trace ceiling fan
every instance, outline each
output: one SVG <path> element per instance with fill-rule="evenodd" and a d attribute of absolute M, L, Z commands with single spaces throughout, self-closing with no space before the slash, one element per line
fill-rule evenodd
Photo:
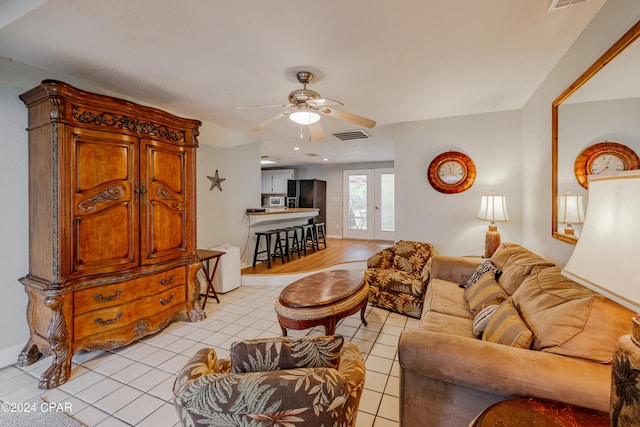
<path fill-rule="evenodd" d="M 338 101 L 326 98 L 322 98 L 318 92 L 307 88 L 307 84 L 313 79 L 313 73 L 306 71 L 300 71 L 296 73 L 297 80 L 304 86 L 300 89 L 296 89 L 289 93 L 289 104 L 274 104 L 239 107 L 233 109 L 259 108 L 266 107 L 286 107 L 295 109 L 282 112 L 254 127 L 251 131 L 257 131 L 284 117 L 288 117 L 297 124 L 309 126 L 310 138 L 314 140 L 323 140 L 325 136 L 319 121 L 320 117 L 319 113 L 334 117 L 343 120 L 368 128 L 372 128 L 376 125 L 375 121 L 350 113 L 334 108 L 334 106 L 343 106 L 344 104 Z"/>

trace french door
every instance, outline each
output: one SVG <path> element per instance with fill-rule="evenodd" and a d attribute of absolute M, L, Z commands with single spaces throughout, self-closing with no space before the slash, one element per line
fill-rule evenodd
<path fill-rule="evenodd" d="M 375 169 L 347 170 L 343 171 L 343 237 L 348 238 L 370 239 L 375 240 L 394 240 L 394 169 Z"/>

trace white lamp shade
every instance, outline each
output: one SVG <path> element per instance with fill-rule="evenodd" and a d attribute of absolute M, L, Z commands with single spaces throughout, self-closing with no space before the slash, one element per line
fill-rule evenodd
<path fill-rule="evenodd" d="M 579 239 L 571 257 L 562 271 L 563 275 L 636 311 L 640 308 L 640 171 L 632 170 L 614 175 L 589 177 L 589 200 L 585 222 Z"/>
<path fill-rule="evenodd" d="M 495 222 L 495 221 L 502 222 L 507 222 L 509 219 L 506 204 L 506 196 L 495 194 L 481 194 L 481 204 L 477 216 L 478 219 Z"/>
<path fill-rule="evenodd" d="M 558 223 L 565 224 L 580 224 L 584 223 L 584 216 L 585 218 L 583 203 L 583 196 L 579 194 L 572 194 L 568 192 L 558 197 Z"/>
<path fill-rule="evenodd" d="M 319 114 L 311 111 L 297 111 L 289 115 L 290 120 L 298 124 L 303 125 L 309 125 L 317 122 L 320 118 Z"/>

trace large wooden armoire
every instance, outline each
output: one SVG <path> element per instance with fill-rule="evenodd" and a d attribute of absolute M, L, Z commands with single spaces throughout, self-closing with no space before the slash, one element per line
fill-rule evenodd
<path fill-rule="evenodd" d="M 196 209 L 195 164 L 199 121 L 180 118 L 159 110 L 112 97 L 86 92 L 59 81 L 47 80 L 20 96 L 28 108 L 29 160 L 29 274 L 21 279 L 29 298 L 27 314 L 31 337 L 17 360 L 20 366 L 29 365 L 43 355 L 53 355 L 52 365 L 42 375 L 39 388 L 57 387 L 69 378 L 72 355 L 80 350 L 112 349 L 126 345 L 139 338 L 156 332 L 168 325 L 177 313 L 185 310 L 191 321 L 204 319 L 204 312 L 194 306 L 200 289 L 195 277 L 200 264 L 196 254 Z"/>

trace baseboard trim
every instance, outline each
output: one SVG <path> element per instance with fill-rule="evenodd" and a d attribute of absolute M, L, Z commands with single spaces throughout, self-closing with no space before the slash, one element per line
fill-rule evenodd
<path fill-rule="evenodd" d="M 15 364 L 17 361 L 19 355 L 23 348 L 24 344 L 18 344 L 4 349 L 0 349 L 0 368 Z"/>

